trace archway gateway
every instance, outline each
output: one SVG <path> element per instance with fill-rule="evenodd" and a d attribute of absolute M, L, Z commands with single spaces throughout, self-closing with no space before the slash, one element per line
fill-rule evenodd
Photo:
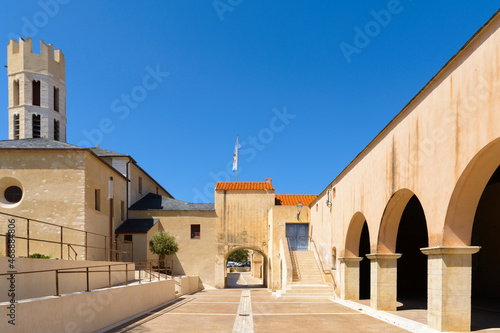
<path fill-rule="evenodd" d="M 225 257 L 226 268 L 224 280 L 225 282 L 225 288 L 265 288 L 267 285 L 267 270 L 266 257 L 262 252 L 262 251 L 250 248 L 240 247 L 231 250 Z M 242 261 L 235 262 L 230 260 L 231 254 L 245 249 L 249 255 L 243 263 L 250 263 L 247 265 L 239 265 Z"/>

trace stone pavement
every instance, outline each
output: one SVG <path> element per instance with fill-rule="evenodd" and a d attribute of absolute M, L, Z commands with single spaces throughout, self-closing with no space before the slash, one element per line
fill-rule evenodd
<path fill-rule="evenodd" d="M 205 290 L 189 295 L 182 296 L 173 302 L 107 332 L 337 332 L 341 333 L 366 332 L 407 332 L 402 329 L 326 299 L 314 298 L 276 298 L 266 289 L 255 289 L 244 288 L 240 289 Z"/>

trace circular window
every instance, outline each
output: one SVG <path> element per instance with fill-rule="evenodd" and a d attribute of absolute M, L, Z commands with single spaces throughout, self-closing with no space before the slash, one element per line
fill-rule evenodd
<path fill-rule="evenodd" d="M 23 194 L 21 188 L 17 186 L 9 186 L 5 191 L 4 195 L 6 200 L 10 203 L 18 203 L 21 199 Z"/>

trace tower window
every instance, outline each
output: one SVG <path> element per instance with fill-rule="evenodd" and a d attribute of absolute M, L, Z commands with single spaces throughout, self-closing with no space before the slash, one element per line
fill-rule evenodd
<path fill-rule="evenodd" d="M 60 124 L 58 120 L 54 120 L 54 140 L 59 141 L 60 141 Z"/>
<path fill-rule="evenodd" d="M 19 114 L 15 114 L 13 118 L 14 137 L 14 139 L 19 139 L 20 137 L 20 129 Z"/>
<path fill-rule="evenodd" d="M 32 137 L 35 138 L 40 138 L 41 136 L 41 116 L 39 115 L 33 115 L 32 118 Z"/>
<path fill-rule="evenodd" d="M 35 106 L 40 106 L 41 96 L 41 86 L 40 81 L 32 81 L 32 104 Z"/>
<path fill-rule="evenodd" d="M 19 80 L 14 80 L 13 85 L 13 105 L 16 106 L 20 104 L 19 99 Z"/>
<path fill-rule="evenodd" d="M 54 88 L 54 110 L 58 112 L 59 112 L 59 88 L 55 87 Z"/>
<path fill-rule="evenodd" d="M 142 177 L 139 177 L 138 184 L 138 190 L 139 194 L 143 195 L 142 194 L 142 191 L 143 187 L 142 189 L 143 182 Z"/>

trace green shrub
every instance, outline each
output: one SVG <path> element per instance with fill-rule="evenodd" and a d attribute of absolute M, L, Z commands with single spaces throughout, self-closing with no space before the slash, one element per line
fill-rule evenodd
<path fill-rule="evenodd" d="M 47 259 L 51 259 L 52 257 L 53 256 L 49 256 L 38 253 L 33 253 L 35 254 L 32 254 L 28 257 L 32 258 Z"/>
<path fill-rule="evenodd" d="M 159 255 L 160 261 L 164 261 L 165 255 L 173 255 L 179 250 L 178 245 L 176 241 L 174 236 L 171 236 L 167 231 L 161 231 L 154 234 L 151 239 L 149 243 L 149 247 L 151 252 L 155 254 Z"/>

